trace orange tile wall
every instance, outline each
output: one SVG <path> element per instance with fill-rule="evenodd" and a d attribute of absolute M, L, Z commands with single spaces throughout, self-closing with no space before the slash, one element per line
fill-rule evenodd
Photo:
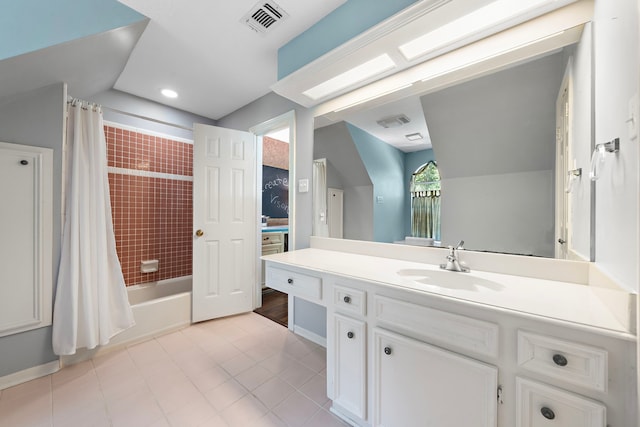
<path fill-rule="evenodd" d="M 263 139 L 263 165 L 269 166 L 285 170 L 289 170 L 289 144 L 285 142 L 265 136 Z"/>
<path fill-rule="evenodd" d="M 188 275 L 192 274 L 192 170 L 193 148 L 192 144 L 110 126 L 105 126 L 109 172 L 109 181 L 116 247 L 127 286 Z M 159 259 L 159 271 L 154 273 L 140 273 L 140 261 Z M 135 176 L 140 173 L 151 176 Z"/>

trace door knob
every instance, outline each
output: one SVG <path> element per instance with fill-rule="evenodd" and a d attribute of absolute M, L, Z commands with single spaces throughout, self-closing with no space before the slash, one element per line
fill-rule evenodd
<path fill-rule="evenodd" d="M 204 233 L 201 229 L 198 229 L 195 233 L 196 236 L 198 237 L 202 237 Z"/>

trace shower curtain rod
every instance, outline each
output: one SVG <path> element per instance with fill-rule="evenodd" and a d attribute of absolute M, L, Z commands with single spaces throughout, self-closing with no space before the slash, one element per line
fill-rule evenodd
<path fill-rule="evenodd" d="M 169 122 L 164 121 L 141 115 L 124 111 L 119 109 L 114 108 L 97 104 L 92 104 L 98 106 L 104 110 L 108 110 L 115 113 L 124 115 L 144 120 L 185 130 L 193 132 L 193 128 Z M 66 103 L 71 103 L 74 101 L 82 101 L 82 100 L 75 98 L 69 97 Z M 90 104 L 88 101 L 84 101 Z"/>

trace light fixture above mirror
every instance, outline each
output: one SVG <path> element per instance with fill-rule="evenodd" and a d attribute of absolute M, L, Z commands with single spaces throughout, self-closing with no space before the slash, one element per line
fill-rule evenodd
<path fill-rule="evenodd" d="M 583 24 L 592 18 L 593 0 L 535 0 L 531 2 L 508 1 L 509 7 L 503 5 L 505 0 L 490 1 L 484 0 L 474 2 L 475 11 L 470 13 L 460 2 L 436 0 L 419 2 L 277 82 L 271 87 L 273 91 L 305 107 L 316 107 L 318 115 L 350 108 L 380 97 L 399 98 L 423 89 L 423 80 L 453 72 L 460 68 L 467 68 L 472 63 L 488 62 L 491 69 L 510 65 L 518 61 L 560 48 L 576 42 Z M 461 35 L 448 37 L 450 30 L 470 20 L 481 20 Z M 432 45 L 422 44 L 428 35 Z M 505 13 L 497 14 L 496 9 L 504 9 Z M 434 45 L 432 35 L 439 34 Z M 425 27 L 432 30 L 425 34 Z M 476 51 L 480 44 L 483 51 Z M 476 50 L 468 48 L 476 45 Z"/>
<path fill-rule="evenodd" d="M 515 22 L 521 22 L 530 18 L 574 1 L 541 0 L 525 1 L 497 0 L 417 37 L 399 46 L 400 51 L 406 60 L 410 61 L 472 38 L 477 40 L 488 33 L 495 33 L 497 29 L 507 28 Z"/>

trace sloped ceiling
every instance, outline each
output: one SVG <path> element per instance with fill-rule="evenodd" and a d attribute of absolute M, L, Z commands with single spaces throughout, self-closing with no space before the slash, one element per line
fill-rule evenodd
<path fill-rule="evenodd" d="M 334 179 L 338 181 L 333 183 L 329 182 L 327 186 L 335 186 L 342 188 L 364 186 L 371 186 L 372 182 L 359 154 L 355 144 L 345 122 L 341 122 L 315 130 L 314 135 L 314 159 L 327 158 L 328 168 L 331 172 L 333 176 L 328 175 L 328 179 Z"/>
<path fill-rule="evenodd" d="M 134 24 L 98 34 L 86 37 L 16 56 L 0 61 L 0 98 L 15 95 L 54 83 L 67 82 L 69 95 L 85 98 L 93 94 L 112 88 L 118 76 L 124 68 L 131 51 L 147 25 L 147 19 Z"/>
<path fill-rule="evenodd" d="M 0 96 L 10 96 L 55 82 L 67 82 L 73 96 L 85 97 L 114 88 L 124 92 L 213 119 L 222 117 L 266 94 L 277 78 L 277 49 L 310 27 L 347 0 L 326 0 L 319 2 L 302 2 L 294 0 L 276 0 L 290 16 L 267 35 L 260 35 L 241 23 L 241 18 L 256 4 L 256 0 L 236 0 L 232 2 L 193 0 L 182 2 L 159 0 L 23 0 L 0 5 Z M 166 87 L 174 88 L 181 95 L 175 100 L 162 97 L 159 90 Z"/>

